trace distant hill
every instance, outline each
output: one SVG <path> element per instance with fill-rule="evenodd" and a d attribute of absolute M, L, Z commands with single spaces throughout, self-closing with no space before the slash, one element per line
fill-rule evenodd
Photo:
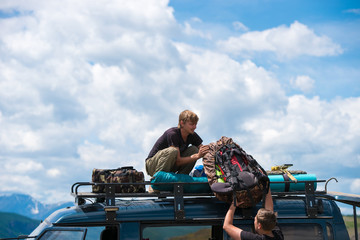
<path fill-rule="evenodd" d="M 15 213 L 25 216 L 29 218 L 39 220 L 43 220 L 47 217 L 53 212 L 58 209 L 63 208 L 74 205 L 74 203 L 70 202 L 54 204 L 44 204 L 36 200 L 29 195 L 13 193 L 11 194 L 0 194 L 0 212 L 4 212 Z"/>
<path fill-rule="evenodd" d="M 27 217 L 22 216 L 18 214 L 12 213 L 8 213 L 0 212 L 0 238 L 7 238 L 16 237 L 20 235 L 29 235 L 40 223 L 40 221 L 38 220 L 31 219 Z"/>

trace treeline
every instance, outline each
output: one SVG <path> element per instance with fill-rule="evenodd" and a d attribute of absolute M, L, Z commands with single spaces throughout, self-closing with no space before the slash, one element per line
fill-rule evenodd
<path fill-rule="evenodd" d="M 9 238 L 16 237 L 20 235 L 29 235 L 40 223 L 40 221 L 38 220 L 31 219 L 27 217 L 18 214 L 12 213 L 0 212 L 0 238 Z"/>

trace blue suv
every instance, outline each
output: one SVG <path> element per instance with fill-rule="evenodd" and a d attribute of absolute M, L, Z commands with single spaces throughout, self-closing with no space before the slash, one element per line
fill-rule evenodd
<path fill-rule="evenodd" d="M 71 192 L 75 199 L 76 205 L 55 211 L 47 218 L 28 236 L 18 237 L 29 239 L 52 240 L 68 239 L 77 240 L 121 239 L 160 240 L 200 239 L 213 240 L 231 239 L 222 228 L 224 217 L 230 205 L 215 198 L 212 193 L 184 193 L 183 188 L 185 183 L 172 183 L 174 191 L 151 193 L 114 193 L 115 185 L 102 183 L 105 187 L 105 193 L 95 193 L 86 190 L 98 183 L 86 182 L 79 182 L 72 185 Z M 273 192 L 274 209 L 278 214 L 278 222 L 283 232 L 285 239 L 298 240 L 316 239 L 329 240 L 339 239 L 348 240 L 349 236 L 341 213 L 336 201 L 351 204 L 354 208 L 355 215 L 360 202 L 360 195 L 348 195 L 315 190 L 314 184 L 326 181 L 305 181 L 305 191 L 293 192 Z M 234 220 L 234 224 L 248 231 L 253 231 L 253 219 L 257 211 L 261 206 L 261 202 L 254 207 L 246 209 L 237 209 Z M 141 184 L 151 185 L 150 181 Z"/>

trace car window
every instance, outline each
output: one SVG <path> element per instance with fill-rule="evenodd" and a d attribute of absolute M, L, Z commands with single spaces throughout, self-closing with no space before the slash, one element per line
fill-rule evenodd
<path fill-rule="evenodd" d="M 310 223 L 312 224 L 284 224 L 280 225 L 280 227 L 283 233 L 284 237 L 284 239 L 291 240 L 320 240 L 324 239 L 324 234 L 322 226 L 318 224 Z"/>
<path fill-rule="evenodd" d="M 111 240 L 116 239 L 118 238 L 117 233 L 117 228 L 115 227 L 95 226 L 87 226 L 85 227 L 70 228 L 68 227 L 59 227 L 52 229 L 47 230 L 39 239 L 42 240 L 63 240 L 68 239 L 79 240 L 77 239 L 94 240 L 104 239 Z"/>
<path fill-rule="evenodd" d="M 87 231 L 86 238 L 84 239 L 89 240 L 99 240 L 101 235 L 101 232 L 106 228 L 103 226 L 99 227 L 87 227 Z"/>
<path fill-rule="evenodd" d="M 85 230 L 71 230 L 66 229 L 62 230 L 49 230 L 44 233 L 39 239 L 44 240 L 63 240 L 67 239 L 78 240 L 82 240 L 85 232 Z"/>
<path fill-rule="evenodd" d="M 334 240 L 333 229 L 331 225 L 327 223 L 326 228 L 327 232 L 328 240 Z"/>

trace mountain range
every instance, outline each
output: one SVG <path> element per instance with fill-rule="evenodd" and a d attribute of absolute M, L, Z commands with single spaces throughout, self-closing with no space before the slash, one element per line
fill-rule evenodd
<path fill-rule="evenodd" d="M 74 205 L 74 202 L 67 202 L 52 204 L 45 204 L 38 201 L 32 197 L 28 195 L 17 193 L 0 193 L 0 212 L 15 213 L 32 219 L 39 220 L 43 220 L 56 210 Z"/>

